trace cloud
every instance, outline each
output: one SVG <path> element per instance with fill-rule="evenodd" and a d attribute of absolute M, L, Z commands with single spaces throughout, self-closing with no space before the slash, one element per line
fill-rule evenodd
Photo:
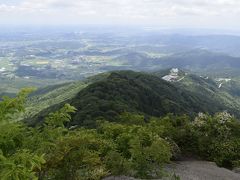
<path fill-rule="evenodd" d="M 213 26 L 219 24 L 222 26 L 225 24 L 236 24 L 237 19 L 240 14 L 240 0 L 216 0 L 212 1 L 206 0 L 5 0 L 0 0 L 0 23 L 9 21 L 22 23 L 26 22 L 30 23 L 65 24 L 71 23 L 75 24 L 88 23 L 107 23 L 144 24 L 149 24 L 169 25 L 173 24 L 180 25 L 188 25 L 189 24 L 193 26 L 197 21 L 203 24 Z"/>

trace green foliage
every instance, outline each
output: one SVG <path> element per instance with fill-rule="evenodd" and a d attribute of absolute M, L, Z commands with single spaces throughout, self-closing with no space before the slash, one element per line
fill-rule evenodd
<path fill-rule="evenodd" d="M 22 146 L 26 128 L 23 124 L 19 123 L 15 123 L 13 122 L 17 119 L 14 119 L 15 115 L 24 111 L 25 100 L 28 94 L 34 90 L 30 88 L 28 89 L 24 89 L 14 98 L 4 97 L 2 101 L 0 101 L 0 143 L 1 151 L 5 157 L 6 156 L 13 153 L 19 148 Z"/>
<path fill-rule="evenodd" d="M 147 117 L 152 116 L 158 117 L 167 115 L 168 113 L 172 113 L 176 115 L 180 115 L 187 114 L 193 117 L 199 112 L 207 112 L 211 114 L 227 109 L 233 113 L 239 115 L 238 110 L 240 106 L 237 102 L 233 107 L 232 102 L 236 102 L 229 94 L 221 92 L 217 86 L 213 81 L 208 80 L 195 76 L 188 76 L 183 82 L 171 83 L 167 82 L 156 76 L 144 73 L 139 73 L 131 71 L 121 71 L 117 72 L 113 72 L 106 78 L 104 78 L 89 85 L 78 93 L 77 95 L 69 99 L 68 102 L 79 110 L 72 116 L 73 120 L 73 124 L 94 128 L 96 127 L 96 120 L 100 118 L 104 118 L 112 122 L 119 122 L 119 116 L 124 116 L 123 113 L 134 113 L 143 115 Z M 57 109 L 57 105 L 52 107 L 51 107 L 40 113 L 40 119 L 35 119 L 34 125 L 41 121 L 43 116 L 47 115 L 48 113 Z M 143 118 L 144 123 L 147 118 Z M 135 123 L 141 123 L 139 118 L 139 122 Z"/>
<path fill-rule="evenodd" d="M 165 117 L 161 118 L 151 118 L 148 124 L 153 130 L 155 132 L 166 138 L 170 144 L 172 149 L 173 158 L 178 158 L 181 153 L 188 156 L 194 155 L 204 159 L 216 162 L 220 166 L 231 168 L 239 166 L 240 154 L 240 146 L 239 142 L 240 132 L 240 122 L 228 113 L 224 112 L 222 113 L 218 113 L 213 116 L 201 113 L 192 121 L 186 116 L 177 116 L 169 115 Z"/>
<path fill-rule="evenodd" d="M 122 153 L 115 151 L 110 151 L 106 156 L 105 158 L 106 168 L 110 170 L 112 175 L 131 175 L 131 162 L 127 159 L 123 157 Z"/>
<path fill-rule="evenodd" d="M 26 127 L 19 123 L 8 123 L 0 125 L 0 145 L 3 155 L 12 154 L 19 148 L 22 147 L 25 134 Z"/>
<path fill-rule="evenodd" d="M 41 165 L 45 163 L 43 156 L 39 156 L 29 152 L 28 150 L 22 150 L 17 152 L 11 156 L 7 158 L 2 155 L 0 157 L 0 176 L 2 180 L 12 180 L 33 179 L 37 179 L 37 177 L 35 171 L 41 169 Z"/>
<path fill-rule="evenodd" d="M 234 166 L 234 162 L 240 160 L 240 145 L 239 141 L 240 123 L 233 117 L 224 111 L 223 113 L 219 113 L 212 117 L 207 115 L 201 114 L 198 116 L 192 124 L 192 133 L 195 134 L 196 140 L 198 142 L 196 148 L 199 155 L 208 159 L 216 162 L 220 166 L 231 168 Z"/>
<path fill-rule="evenodd" d="M 74 107 L 69 104 L 65 104 L 63 108 L 62 108 L 58 111 L 54 113 L 51 113 L 46 117 L 44 123 L 45 121 L 46 126 L 54 128 L 61 127 L 63 128 L 65 123 L 66 123 L 70 122 L 71 118 L 70 113 L 72 113 L 76 112 L 76 109 Z"/>
<path fill-rule="evenodd" d="M 156 117 L 154 123 L 155 127 L 161 127 L 164 129 L 160 131 L 164 137 L 169 138 L 169 141 L 172 140 L 172 149 L 174 149 L 173 156 L 178 156 L 176 153 L 179 147 L 183 154 L 192 155 L 196 155 L 202 158 L 216 162 L 220 166 L 232 168 L 238 164 L 237 162 L 240 160 L 240 146 L 239 141 L 240 125 L 239 121 L 226 112 L 222 113 L 217 113 L 216 115 L 212 116 L 200 113 L 193 121 L 189 121 L 189 119 L 185 116 L 177 116 L 179 117 L 172 116 L 168 116 L 156 122 Z"/>
<path fill-rule="evenodd" d="M 158 177 L 160 174 L 161 166 L 165 163 L 169 162 L 171 157 L 171 149 L 169 143 L 163 139 L 159 136 L 147 126 L 135 125 L 128 125 L 105 122 L 99 127 L 98 131 L 106 137 L 111 139 L 115 142 L 116 150 L 112 151 L 108 154 L 106 159 L 107 163 L 107 167 L 110 168 L 110 172 L 116 175 L 120 175 L 122 174 L 145 178 L 154 176 Z M 133 117 L 137 117 L 134 114 Z"/>
<path fill-rule="evenodd" d="M 122 175 L 133 176 L 139 178 L 158 178 L 163 176 L 162 167 L 172 159 L 177 158 L 182 154 L 193 154 L 208 160 L 214 161 L 220 166 L 232 168 L 240 165 L 240 122 L 226 112 L 217 114 L 213 116 L 204 114 L 200 114 L 191 122 L 191 118 L 185 115 L 177 116 L 170 114 L 164 117 L 152 117 L 146 118 L 144 115 L 124 112 L 109 121 L 103 117 L 95 124 L 96 128 L 92 129 L 87 129 L 79 126 L 68 128 L 71 123 L 71 114 L 76 112 L 76 109 L 68 103 L 58 110 L 47 115 L 44 119 L 44 123 L 39 126 L 33 127 L 28 127 L 20 121 L 14 121 L 15 115 L 24 112 L 24 106 L 27 94 L 30 90 L 24 90 L 16 98 L 5 98 L 0 103 L 1 120 L 0 125 L 0 175 L 2 180 L 29 179 L 57 179 L 55 180 L 68 179 L 74 180 L 83 179 L 90 179 L 97 180 L 109 175 Z M 175 174 L 172 179 L 179 179 Z"/>
<path fill-rule="evenodd" d="M 60 138 L 56 139 L 55 147 L 47 152 L 49 153 L 45 155 L 47 160 L 43 167 L 41 174 L 46 174 L 53 179 L 77 179 L 81 177 L 84 179 L 94 179 L 94 177 L 100 177 L 98 179 L 107 174 L 107 172 L 104 167 L 102 163 L 100 158 L 102 153 L 104 152 L 104 148 L 107 148 L 108 144 L 97 136 L 95 132 L 86 130 L 82 130 L 70 133 Z"/>
<path fill-rule="evenodd" d="M 167 116 L 168 112 L 178 116 L 186 114 L 193 118 L 197 115 L 198 112 L 208 113 L 211 115 L 226 110 L 240 118 L 239 108 L 240 108 L 239 98 L 222 88 L 219 88 L 216 82 L 210 78 L 206 79 L 195 75 L 186 74 L 180 70 L 179 75 L 185 77 L 181 81 L 172 83 L 161 80 L 162 74 L 149 74 L 140 72 L 126 71 L 116 71 L 110 73 L 103 77 L 100 75 L 90 80 L 86 84 L 79 82 L 45 88 L 38 91 L 30 98 L 27 110 L 27 117 L 37 115 L 27 120 L 29 124 L 34 126 L 42 123 L 45 116 L 54 111 L 59 110 L 66 102 L 79 109 L 72 116 L 72 125 L 78 125 L 87 127 L 96 128 L 96 120 L 102 118 L 112 122 L 118 122 L 123 121 L 126 123 L 130 123 L 126 113 L 142 115 L 143 118 L 138 117 L 131 119 L 132 123 L 138 123 L 147 122 L 150 116 L 159 117 Z"/>
<path fill-rule="evenodd" d="M 24 89 L 19 93 L 17 97 L 13 98 L 4 97 L 0 104 L 0 116 L 1 118 L 0 125 L 0 173 L 1 179 L 5 180 L 20 179 L 18 180 L 25 179 L 36 179 L 35 170 L 40 169 L 42 164 L 45 162 L 42 155 L 40 156 L 31 152 L 27 149 L 24 149 L 24 141 L 27 129 L 27 127 L 18 122 L 14 122 L 13 115 L 24 111 L 25 100 L 27 96 L 33 89 Z"/>
<path fill-rule="evenodd" d="M 144 121 L 144 117 L 136 114 L 123 113 L 117 120 L 123 124 L 104 122 L 100 123 L 96 130 L 80 129 L 70 130 L 65 127 L 71 120 L 70 114 L 77 110 L 68 104 L 64 105 L 60 110 L 50 113 L 45 119 L 43 125 L 33 128 L 27 127 L 19 122 L 12 121 L 8 118 L 8 114 L 13 112 L 18 113 L 24 110 L 24 104 L 26 96 L 25 90 L 14 99 L 7 98 L 1 103 L 14 102 L 21 102 L 12 107 L 11 111 L 6 111 L 6 121 L 0 125 L 1 130 L 0 137 L 1 159 L 0 163 L 1 177 L 7 180 L 10 179 L 99 179 L 110 174 L 124 174 L 139 177 L 146 177 L 157 176 L 161 166 L 171 158 L 171 149 L 167 141 L 164 140 L 148 126 Z"/>
<path fill-rule="evenodd" d="M 33 91 L 33 88 L 27 88 L 29 89 L 24 89 L 14 98 L 10 98 L 6 96 L 2 98 L 4 100 L 0 101 L 0 122 L 1 124 L 4 120 L 5 121 L 13 120 L 14 115 L 18 113 L 23 112 L 25 108 L 25 100 L 28 94 Z"/>
<path fill-rule="evenodd" d="M 151 140 L 151 144 L 147 144 L 149 143 L 148 141 L 150 140 L 143 139 L 138 137 L 132 140 L 131 141 L 131 151 L 133 162 L 133 166 L 136 171 L 136 176 L 139 177 L 145 178 L 150 177 L 152 177 L 153 173 L 156 173 L 157 177 L 161 174 L 160 169 L 163 165 L 164 164 L 169 162 L 170 161 L 171 153 L 169 144 L 161 138 L 157 137 Z"/>

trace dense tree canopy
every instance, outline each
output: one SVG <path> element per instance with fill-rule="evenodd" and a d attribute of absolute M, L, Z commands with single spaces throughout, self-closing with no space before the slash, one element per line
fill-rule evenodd
<path fill-rule="evenodd" d="M 109 175 L 124 175 L 142 178 L 154 178 L 166 175 L 162 168 L 167 163 L 181 155 L 192 154 L 196 155 L 204 159 L 214 161 L 220 166 L 231 168 L 240 166 L 240 125 L 239 121 L 229 114 L 225 112 L 212 116 L 204 114 L 199 114 L 193 122 L 187 115 L 177 116 L 170 114 L 164 117 L 149 117 L 147 121 L 143 115 L 135 113 L 122 113 L 116 116 L 114 121 L 110 121 L 106 118 L 99 118 L 96 122 L 95 128 L 91 129 L 87 129 L 83 127 L 67 126 L 71 121 L 71 115 L 77 109 L 67 103 L 57 111 L 53 112 L 46 116 L 41 125 L 34 127 L 29 127 L 21 121 L 17 121 L 17 114 L 24 112 L 25 101 L 26 97 L 30 90 L 28 89 L 20 92 L 18 96 L 14 98 L 9 98 L 5 97 L 0 103 L 0 176 L 2 180 L 49 179 L 77 179 L 100 179 Z"/>

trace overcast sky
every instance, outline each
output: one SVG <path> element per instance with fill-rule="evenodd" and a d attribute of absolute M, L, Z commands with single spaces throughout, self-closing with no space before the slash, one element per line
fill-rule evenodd
<path fill-rule="evenodd" d="M 31 24 L 47 24 L 60 25 L 71 24 L 75 25 L 82 24 L 99 24 L 122 25 L 139 25 L 150 26 L 173 27 L 184 27 L 223 28 L 229 28 L 236 29 L 240 28 L 240 0 L 0 0 L 0 24 L 11 24 L 16 25 L 20 24 L 24 25 Z"/>

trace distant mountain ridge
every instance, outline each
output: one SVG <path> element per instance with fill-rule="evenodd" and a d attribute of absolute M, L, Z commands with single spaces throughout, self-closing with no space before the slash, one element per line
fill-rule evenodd
<path fill-rule="evenodd" d="M 165 69 L 174 67 L 182 69 L 188 70 L 194 73 L 209 74 L 221 74 L 226 73 L 234 76 L 235 74 L 239 75 L 240 65 L 240 57 L 236 57 L 232 56 L 222 53 L 216 52 L 212 52 L 206 49 L 198 48 L 186 51 L 175 53 L 169 54 L 162 57 L 151 57 L 146 54 L 138 52 L 132 52 L 118 57 L 113 60 L 116 61 L 123 65 L 122 69 L 140 70 L 147 71 L 151 70 L 155 71 L 159 69 Z"/>

